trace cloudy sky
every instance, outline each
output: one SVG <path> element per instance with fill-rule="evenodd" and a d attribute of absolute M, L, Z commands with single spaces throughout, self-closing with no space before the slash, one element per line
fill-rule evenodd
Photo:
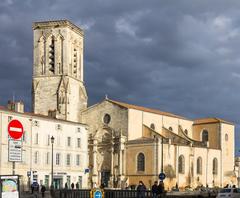
<path fill-rule="evenodd" d="M 32 22 L 45 20 L 68 19 L 85 30 L 85 80 L 89 97 L 90 105 L 102 100 L 107 93 L 109 98 L 149 107 L 156 108 L 185 116 L 193 119 L 201 117 L 220 117 L 236 123 L 236 150 L 240 149 L 239 133 L 240 125 L 240 25 L 240 0 L 234 0 L 194 0 L 124 0 L 118 1 L 111 0 L 0 0 L 0 104 L 4 105 L 15 94 L 15 98 L 24 100 L 29 111 L 31 107 L 32 44 Z"/>

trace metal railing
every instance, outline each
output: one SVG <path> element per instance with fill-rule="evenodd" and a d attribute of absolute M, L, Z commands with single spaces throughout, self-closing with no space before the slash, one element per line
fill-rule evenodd
<path fill-rule="evenodd" d="M 62 189 L 60 190 L 56 190 L 55 189 L 53 198 L 90 198 L 90 189 L 80 189 L 76 190 L 66 189 Z M 108 189 L 104 190 L 104 198 L 136 198 L 138 197 L 137 192 L 136 190 L 113 190 Z M 186 193 L 183 197 L 183 195 L 162 195 L 158 197 L 161 198 L 165 197 L 169 198 L 193 198 L 201 198 L 206 197 L 206 196 L 192 195 L 186 195 Z M 145 194 L 144 198 L 152 198 L 152 192 L 150 191 L 146 191 Z M 213 198 L 217 197 L 213 195 L 210 196 L 207 196 L 208 197 Z"/>

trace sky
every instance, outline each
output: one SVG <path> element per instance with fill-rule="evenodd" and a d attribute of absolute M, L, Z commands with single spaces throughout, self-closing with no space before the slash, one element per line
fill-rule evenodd
<path fill-rule="evenodd" d="M 240 97 L 240 0 L 194 0 L 146 0 L 80 0 L 0 0 L 0 105 L 5 105 L 9 99 L 24 100 L 27 110 L 31 111 L 31 83 L 33 54 L 32 22 L 50 20 L 67 19 L 82 28 L 85 33 L 84 62 L 85 73 L 84 80 L 86 84 L 90 105 L 101 101 L 107 93 L 108 98 L 174 113 L 193 119 L 205 117 L 218 117 L 235 123 L 236 129 L 236 154 L 239 155 L 240 145 L 240 113 L 239 109 Z"/>

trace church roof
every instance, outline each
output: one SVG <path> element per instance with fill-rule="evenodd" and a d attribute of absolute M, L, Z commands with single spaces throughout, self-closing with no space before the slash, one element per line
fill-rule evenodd
<path fill-rule="evenodd" d="M 165 112 L 155 109 L 148 108 L 140 106 L 130 104 L 117 101 L 109 99 L 105 99 L 108 101 L 119 106 L 129 109 L 133 109 L 142 111 L 156 114 L 172 117 L 177 118 L 188 120 L 191 120 L 184 117 L 177 115 L 167 112 Z"/>
<path fill-rule="evenodd" d="M 200 118 L 202 119 L 198 119 L 194 120 L 194 125 L 205 124 L 222 123 L 229 124 L 231 125 L 235 125 L 233 123 L 219 118 Z"/>
<path fill-rule="evenodd" d="M 153 138 L 143 137 L 142 137 L 132 140 L 127 141 L 127 144 L 140 144 L 147 143 L 151 143 L 155 141 Z"/>

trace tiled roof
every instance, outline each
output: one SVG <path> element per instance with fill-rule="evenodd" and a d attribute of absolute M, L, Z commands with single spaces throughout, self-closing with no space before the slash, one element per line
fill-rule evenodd
<path fill-rule="evenodd" d="M 184 117 L 170 113 L 169 112 L 165 112 L 155 109 L 148 108 L 140 106 L 129 104 L 113 100 L 109 99 L 105 99 L 108 101 L 119 106 L 129 109 L 133 109 L 142 111 L 156 114 L 172 117 L 177 118 L 188 120 L 191 120 Z"/>
<path fill-rule="evenodd" d="M 219 118 L 200 118 L 202 119 L 198 119 L 194 120 L 194 125 L 202 124 L 206 124 L 219 123 L 224 123 L 232 125 L 234 125 L 233 123 Z"/>
<path fill-rule="evenodd" d="M 154 139 L 152 138 L 145 137 L 142 137 L 132 140 L 127 141 L 127 144 L 133 144 L 142 143 L 140 144 L 145 143 L 150 143 L 154 142 Z"/>
<path fill-rule="evenodd" d="M 77 124 L 86 125 L 86 124 L 78 122 L 70 121 L 62 119 L 54 118 L 46 115 L 31 113 L 33 112 L 24 112 L 24 113 L 11 110 L 10 110 L 7 108 L 3 106 L 0 106 L 0 110 L 3 111 L 7 112 L 12 113 L 23 115 L 30 116 L 34 117 L 43 118 L 54 121 L 58 122 L 59 121 L 70 123 Z"/>

